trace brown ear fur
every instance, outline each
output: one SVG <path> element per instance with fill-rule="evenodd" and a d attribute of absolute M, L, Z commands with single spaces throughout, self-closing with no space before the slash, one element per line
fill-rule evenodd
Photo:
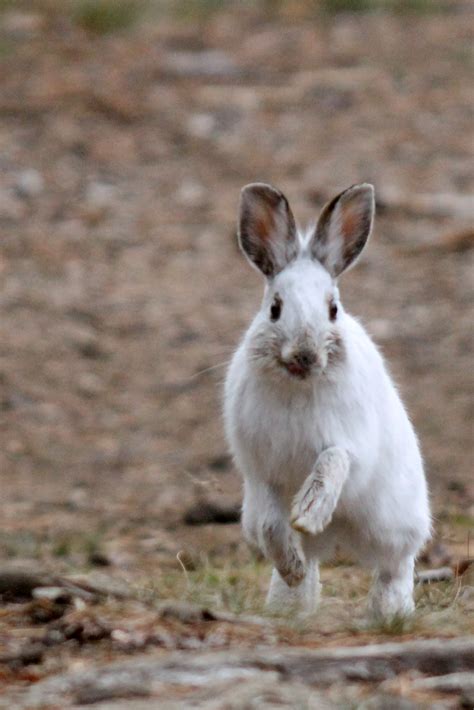
<path fill-rule="evenodd" d="M 355 185 L 342 192 L 325 205 L 319 218 L 310 246 L 313 257 L 319 260 L 335 278 L 354 263 L 362 251 L 370 235 L 374 214 L 374 191 L 372 185 L 365 184 Z"/>
<path fill-rule="evenodd" d="M 280 271 L 297 255 L 298 247 L 295 221 L 287 200 L 284 194 L 269 185 L 261 183 L 255 183 L 246 186 L 242 191 L 240 204 L 239 227 L 239 240 L 242 250 L 252 263 L 267 277 L 271 277 Z"/>

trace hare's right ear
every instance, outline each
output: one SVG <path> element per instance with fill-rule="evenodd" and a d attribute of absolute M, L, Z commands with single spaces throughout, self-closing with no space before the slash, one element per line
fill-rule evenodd
<path fill-rule="evenodd" d="M 344 271 L 354 264 L 367 242 L 372 228 L 375 208 L 374 199 L 374 189 L 372 185 L 365 183 L 349 187 L 324 206 L 320 216 L 314 233 L 309 245 L 312 256 L 322 264 L 335 279 Z"/>
<path fill-rule="evenodd" d="M 261 183 L 253 183 L 243 188 L 241 195 L 239 221 L 239 242 L 242 250 L 247 257 L 267 278 L 271 278 L 279 272 L 292 260 L 298 255 L 298 243 L 297 232 L 294 218 L 286 197 L 279 191 L 269 185 Z"/>

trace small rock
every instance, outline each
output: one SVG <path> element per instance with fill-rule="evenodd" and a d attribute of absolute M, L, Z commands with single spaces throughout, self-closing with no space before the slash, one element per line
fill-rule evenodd
<path fill-rule="evenodd" d="M 0 574 L 0 596 L 7 600 L 16 601 L 32 598 L 34 590 L 39 587 L 52 586 L 50 576 L 39 570 L 25 569 L 19 566 L 14 565 L 11 567 L 5 567 Z"/>
<path fill-rule="evenodd" d="M 216 620 L 216 616 L 212 612 L 207 609 L 195 604 L 184 602 L 173 602 L 164 604 L 160 609 L 160 616 L 163 618 L 173 618 L 185 623 L 193 623 L 201 621 L 211 621 Z"/>
<path fill-rule="evenodd" d="M 189 133 L 193 136 L 199 138 L 210 138 L 216 130 L 216 121 L 214 116 L 208 113 L 197 113 L 190 116 L 187 122 L 187 128 Z"/>
<path fill-rule="evenodd" d="M 93 373 L 88 372 L 80 374 L 77 381 L 78 389 L 80 393 L 87 397 L 91 398 L 96 396 L 100 394 L 104 389 L 102 381 L 98 376 Z"/>
<path fill-rule="evenodd" d="M 18 175 L 15 187 L 18 194 L 24 198 L 32 198 L 38 196 L 43 191 L 44 185 L 44 181 L 40 172 L 35 169 L 31 168 L 23 171 Z"/>
<path fill-rule="evenodd" d="M 111 562 L 109 558 L 103 553 L 98 551 L 95 551 L 90 553 L 88 560 L 91 565 L 104 567 L 106 566 L 110 566 Z"/>
<path fill-rule="evenodd" d="M 148 633 L 143 631 L 126 631 L 122 629 L 114 629 L 111 634 L 111 639 L 115 647 L 116 647 L 124 651 L 132 651 L 146 647 L 150 637 Z"/>
<path fill-rule="evenodd" d="M 75 486 L 71 491 L 68 501 L 69 504 L 73 510 L 78 510 L 86 508 L 90 505 L 89 498 L 89 493 L 84 487 L 80 486 Z"/>
<path fill-rule="evenodd" d="M 467 495 L 466 494 L 466 486 L 464 482 L 453 479 L 447 482 L 446 486 L 449 491 L 453 491 L 454 492 L 459 493 L 463 496 Z"/>
<path fill-rule="evenodd" d="M 108 214 L 112 207 L 115 199 L 115 187 L 104 183 L 94 182 L 87 187 L 82 212 L 85 219 L 90 223 L 94 224 L 99 222 Z"/>
<path fill-rule="evenodd" d="M 42 643 L 38 642 L 39 643 L 29 643 L 26 647 L 22 649 L 20 653 L 10 659 L 1 659 L 5 662 L 6 661 L 12 668 L 31 665 L 34 664 L 39 664 L 43 661 L 44 651 L 44 647 Z"/>
<path fill-rule="evenodd" d="M 25 452 L 25 446 L 23 442 L 18 439 L 8 439 L 6 445 L 6 449 L 8 453 L 14 456 L 19 456 Z"/>
<path fill-rule="evenodd" d="M 44 26 L 44 18 L 40 13 L 16 11 L 4 12 L 1 24 L 3 30 L 18 37 L 33 36 L 42 30 Z"/>
<path fill-rule="evenodd" d="M 54 646 L 60 643 L 64 642 L 65 638 L 63 633 L 57 629 L 48 629 L 43 638 L 43 643 L 47 646 Z"/>
<path fill-rule="evenodd" d="M 76 324 L 73 326 L 69 324 L 64 333 L 66 339 L 83 357 L 91 359 L 101 359 L 105 358 L 109 355 L 105 350 L 100 342 L 97 334 L 95 330 L 85 325 Z"/>
<path fill-rule="evenodd" d="M 226 453 L 224 453 L 214 457 L 210 459 L 208 464 L 210 469 L 217 471 L 226 471 L 231 467 L 232 459 L 230 455 Z"/>
<path fill-rule="evenodd" d="M 474 690 L 464 691 L 460 699 L 460 706 L 461 708 L 465 708 L 471 710 L 474 708 Z"/>
<path fill-rule="evenodd" d="M 178 202 L 184 206 L 191 207 L 199 207 L 204 205 L 206 196 L 206 190 L 201 184 L 194 180 L 190 179 L 183 181 L 179 187 L 176 196 Z"/>
<path fill-rule="evenodd" d="M 170 52 L 167 57 L 166 66 L 167 71 L 178 76 L 207 77 L 235 77 L 239 72 L 238 68 L 232 58 L 224 52 L 217 50 L 205 50 L 203 51 L 180 51 Z"/>
<path fill-rule="evenodd" d="M 59 603 L 48 599 L 37 599 L 29 606 L 29 615 L 32 621 L 37 624 L 45 624 L 63 617 L 67 605 L 63 603 Z"/>
<path fill-rule="evenodd" d="M 71 602 L 71 596 L 69 592 L 61 587 L 53 586 L 51 587 L 39 587 L 33 590 L 33 597 L 36 599 L 47 600 L 55 602 L 59 604 L 67 604 Z"/>
<path fill-rule="evenodd" d="M 91 205 L 99 207 L 109 207 L 114 198 L 115 191 L 113 186 L 105 183 L 93 182 L 87 186 L 85 198 L 87 202 Z"/>
<path fill-rule="evenodd" d="M 201 501 L 196 504 L 187 510 L 184 516 L 184 523 L 188 525 L 204 525 L 214 523 L 223 524 L 239 523 L 241 515 L 241 506 L 238 504 L 231 506 L 224 506 L 220 504 L 205 501 Z"/>

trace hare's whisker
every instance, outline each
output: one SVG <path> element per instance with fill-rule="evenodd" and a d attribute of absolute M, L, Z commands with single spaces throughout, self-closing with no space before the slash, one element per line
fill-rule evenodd
<path fill-rule="evenodd" d="M 227 360 L 227 361 L 208 367 L 193 374 L 190 379 L 192 379 L 211 371 L 226 366 L 230 364 L 231 360 Z"/>

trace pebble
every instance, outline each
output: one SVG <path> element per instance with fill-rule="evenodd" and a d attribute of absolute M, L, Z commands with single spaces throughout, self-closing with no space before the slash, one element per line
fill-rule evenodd
<path fill-rule="evenodd" d="M 40 172 L 32 167 L 19 173 L 15 185 L 18 195 L 25 198 L 30 198 L 38 196 L 43 191 L 44 185 L 44 180 Z"/>
<path fill-rule="evenodd" d="M 61 587 L 57 587 L 54 586 L 50 587 L 38 587 L 33 590 L 32 595 L 35 599 L 43 599 L 56 602 L 63 603 L 69 603 L 71 600 L 71 596 L 69 592 Z"/>
<path fill-rule="evenodd" d="M 1 19 L 1 26 L 4 31 L 17 37 L 28 37 L 33 36 L 41 32 L 45 24 L 43 15 L 40 13 L 16 11 L 15 10 L 4 13 Z"/>
<path fill-rule="evenodd" d="M 94 397 L 102 393 L 104 389 L 102 381 L 98 376 L 91 372 L 86 372 L 79 375 L 77 381 L 78 390 L 82 394 L 87 397 Z"/>
<path fill-rule="evenodd" d="M 89 222 L 98 222 L 104 218 L 106 214 L 110 212 L 115 200 L 116 194 L 115 188 L 111 185 L 99 182 L 94 182 L 89 184 L 86 190 L 83 208 L 83 215 Z"/>
<path fill-rule="evenodd" d="M 195 207 L 204 206 L 206 195 L 206 191 L 202 184 L 192 179 L 185 179 L 180 185 L 177 192 L 177 201 L 184 206 Z"/>
<path fill-rule="evenodd" d="M 218 76 L 225 77 L 235 76 L 238 72 L 238 68 L 230 56 L 224 52 L 219 50 L 205 50 L 203 51 L 177 51 L 169 53 L 166 62 L 166 67 L 169 72 L 179 76 L 208 77 L 214 77 Z"/>
<path fill-rule="evenodd" d="M 189 134 L 197 138 L 211 138 L 216 129 L 216 119 L 211 113 L 194 113 L 189 118 L 187 122 L 187 129 Z"/>

